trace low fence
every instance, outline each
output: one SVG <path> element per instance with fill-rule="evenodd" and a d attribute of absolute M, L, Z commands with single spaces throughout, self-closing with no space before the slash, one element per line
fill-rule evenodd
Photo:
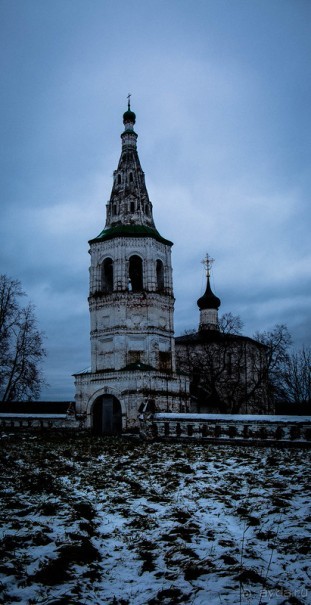
<path fill-rule="evenodd" d="M 286 445 L 291 445 L 311 447 L 311 416 L 281 416 L 200 414 L 158 413 L 140 418 L 141 426 L 140 435 L 148 439 L 160 439 L 201 440 L 214 443 L 235 443 L 245 444 L 254 442 L 265 445 L 276 443 Z"/>
<path fill-rule="evenodd" d="M 55 414 L 23 413 L 13 414 L 7 413 L 0 413 L 0 429 L 61 429 L 65 428 L 76 429 L 80 428 L 79 423 L 74 414 Z"/>
<path fill-rule="evenodd" d="M 154 439 L 169 440 L 198 440 L 215 443 L 258 444 L 266 445 L 275 444 L 290 446 L 311 447 L 311 416 L 281 416 L 247 415 L 172 413 L 157 413 L 140 415 L 140 437 L 150 440 Z M 8 430 L 21 429 L 33 429 L 37 430 L 46 429 L 67 429 L 80 430 L 85 428 L 85 419 L 83 415 L 75 415 L 74 410 L 67 413 L 43 413 L 0 413 L 0 429 Z"/>

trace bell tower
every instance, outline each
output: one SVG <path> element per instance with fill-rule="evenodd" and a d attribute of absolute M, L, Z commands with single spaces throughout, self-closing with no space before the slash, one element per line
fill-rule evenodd
<path fill-rule="evenodd" d="M 78 409 L 87 413 L 88 426 L 92 427 L 99 414 L 94 415 L 92 411 L 95 400 L 106 394 L 114 397 L 121 403 L 123 431 L 137 426 L 138 410 L 152 400 L 152 407 L 160 411 L 186 411 L 188 404 L 188 380 L 176 374 L 173 315 L 174 309 L 171 257 L 172 242 L 161 236 L 155 227 L 152 204 L 149 198 L 137 150 L 137 135 L 134 129 L 136 118 L 128 99 L 128 107 L 123 116 L 124 130 L 121 135 L 122 147 L 118 165 L 113 174 L 113 183 L 110 198 L 106 206 L 106 220 L 104 229 L 94 238 L 89 241 L 91 262 L 90 271 L 89 309 L 90 315 L 91 367 L 89 371 L 75 375 L 77 390 L 76 400 Z"/>

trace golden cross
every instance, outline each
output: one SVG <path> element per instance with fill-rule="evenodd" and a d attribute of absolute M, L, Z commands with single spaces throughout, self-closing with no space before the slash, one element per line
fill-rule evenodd
<path fill-rule="evenodd" d="M 209 278 L 210 274 L 211 267 L 214 261 L 214 259 L 210 257 L 208 253 L 206 253 L 206 257 L 201 261 L 204 266 L 205 266 L 206 270 L 206 274 Z"/>

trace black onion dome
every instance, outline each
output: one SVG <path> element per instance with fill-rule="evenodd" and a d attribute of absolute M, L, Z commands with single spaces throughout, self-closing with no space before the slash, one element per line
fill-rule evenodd
<path fill-rule="evenodd" d="M 198 299 L 197 304 L 200 310 L 207 309 L 214 309 L 218 310 L 219 306 L 220 308 L 221 303 L 220 299 L 216 296 L 214 294 L 211 289 L 209 277 L 207 277 L 207 285 L 206 290 L 203 296 Z"/>
<path fill-rule="evenodd" d="M 125 124 L 130 122 L 131 123 L 135 124 L 136 120 L 136 116 L 135 113 L 130 110 L 130 105 L 128 109 L 123 115 L 123 123 Z"/>

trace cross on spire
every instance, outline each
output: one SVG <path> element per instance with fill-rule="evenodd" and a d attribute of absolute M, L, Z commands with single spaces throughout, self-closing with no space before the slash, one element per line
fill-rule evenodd
<path fill-rule="evenodd" d="M 130 97 L 132 96 L 130 92 L 127 97 L 128 101 L 128 110 L 130 110 Z"/>
<path fill-rule="evenodd" d="M 215 262 L 213 258 L 212 257 L 211 258 L 207 252 L 205 258 L 200 262 L 205 266 L 206 272 L 207 277 L 210 277 L 210 273 L 212 265 Z"/>

